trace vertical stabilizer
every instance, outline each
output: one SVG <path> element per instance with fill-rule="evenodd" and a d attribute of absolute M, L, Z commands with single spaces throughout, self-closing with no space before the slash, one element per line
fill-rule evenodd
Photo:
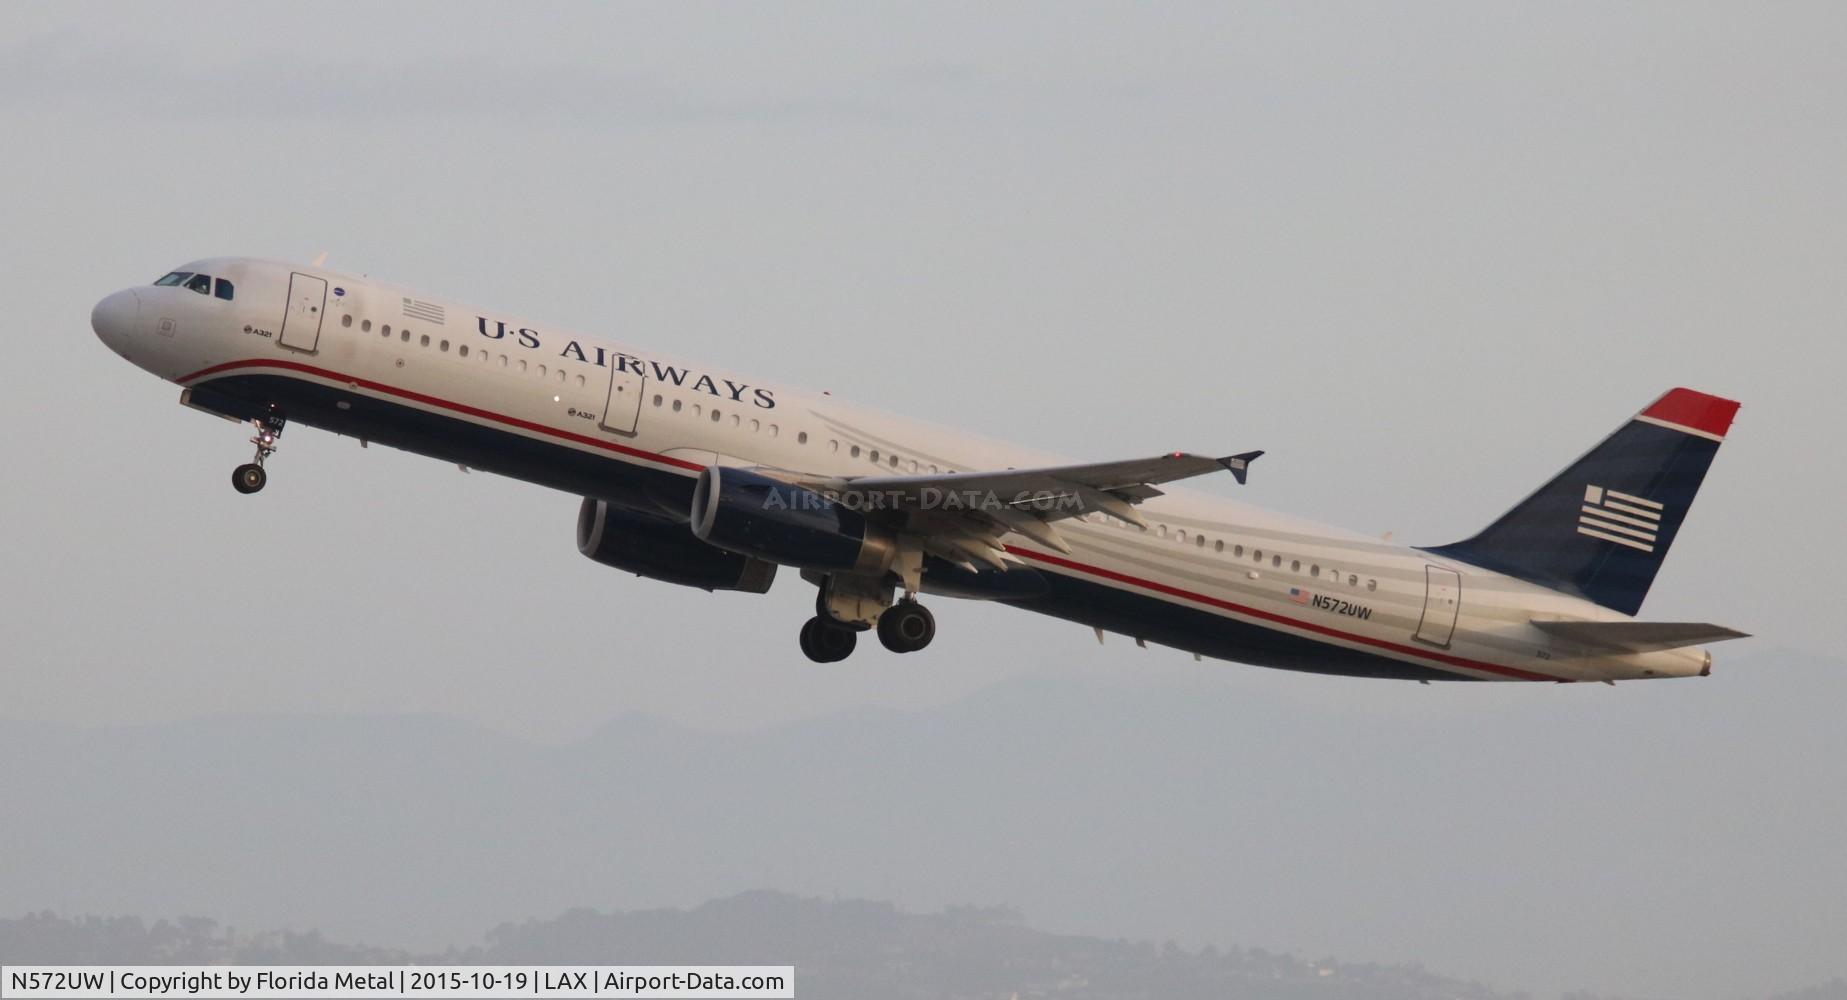
<path fill-rule="evenodd" d="M 1625 614 L 1636 614 L 1671 546 L 1740 404 L 1681 387 L 1671 390 L 1479 534 L 1467 540 L 1429 549 L 1445 556 L 1579 596 Z"/>

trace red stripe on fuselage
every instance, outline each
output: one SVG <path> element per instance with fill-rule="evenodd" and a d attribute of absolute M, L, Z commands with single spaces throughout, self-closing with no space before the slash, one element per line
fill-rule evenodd
<path fill-rule="evenodd" d="M 1369 646 L 1466 669 L 1492 673 L 1516 679 L 1534 681 L 1558 681 L 1567 679 L 1420 649 L 1344 631 L 1321 624 L 1303 621 L 1175 587 L 1015 546 L 1007 546 L 1008 551 L 1022 557 L 1120 583 L 1131 585 L 1189 601 L 1204 604 L 1242 615 Z"/>
<path fill-rule="evenodd" d="M 229 371 L 257 367 L 278 368 L 295 371 L 475 417 L 609 451 L 697 472 L 704 470 L 703 465 L 593 437 L 562 430 L 546 425 L 405 389 L 343 374 L 294 361 L 275 359 L 254 359 L 219 364 L 175 380 L 183 384 Z"/>
<path fill-rule="evenodd" d="M 1015 546 L 1006 547 L 1010 553 L 1045 564 L 1228 611 L 1245 616 L 1446 665 L 1528 681 L 1560 681 L 1571 680 L 1430 651 L 1291 618 L 1154 581 Z M 252 359 L 215 365 L 175 380 L 182 385 L 232 371 L 253 368 L 271 368 L 294 371 L 592 447 L 697 472 L 705 468 L 696 463 L 570 432 L 530 421 L 294 361 L 279 359 Z"/>

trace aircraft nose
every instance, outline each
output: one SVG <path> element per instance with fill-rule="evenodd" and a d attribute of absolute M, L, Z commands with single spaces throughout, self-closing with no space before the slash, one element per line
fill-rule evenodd
<path fill-rule="evenodd" d="M 133 290 L 123 290 L 108 295 L 97 303 L 92 312 L 92 327 L 97 336 L 107 345 L 118 351 L 125 349 L 138 326 L 140 306 L 139 298 Z"/>

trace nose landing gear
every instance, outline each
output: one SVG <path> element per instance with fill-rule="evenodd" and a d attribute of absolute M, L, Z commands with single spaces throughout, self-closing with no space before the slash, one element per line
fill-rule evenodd
<path fill-rule="evenodd" d="M 260 491 L 266 483 L 267 475 L 263 467 L 255 463 L 247 463 L 237 467 L 233 473 L 233 486 L 239 493 L 250 494 Z"/>
<path fill-rule="evenodd" d="M 253 494 L 263 489 L 267 481 L 267 474 L 264 468 L 264 461 L 278 449 L 278 440 L 287 422 L 279 410 L 272 408 L 263 417 L 251 419 L 251 423 L 256 426 L 256 433 L 250 440 L 256 448 L 254 461 L 238 466 L 233 473 L 232 480 L 234 488 L 241 494 Z"/>

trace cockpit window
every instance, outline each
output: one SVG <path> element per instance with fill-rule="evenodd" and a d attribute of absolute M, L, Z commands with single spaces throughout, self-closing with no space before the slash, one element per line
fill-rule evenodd
<path fill-rule="evenodd" d="M 219 299 L 229 301 L 233 299 L 234 293 L 234 289 L 232 283 L 224 279 L 216 279 L 215 286 L 215 296 Z"/>
<path fill-rule="evenodd" d="M 187 281 L 185 287 L 202 295 L 211 295 L 212 280 L 210 276 L 202 274 L 195 274 L 191 279 Z"/>
<path fill-rule="evenodd" d="M 167 274 L 155 282 L 155 286 L 176 286 L 182 284 L 189 278 L 193 276 L 193 272 L 175 271 Z"/>

